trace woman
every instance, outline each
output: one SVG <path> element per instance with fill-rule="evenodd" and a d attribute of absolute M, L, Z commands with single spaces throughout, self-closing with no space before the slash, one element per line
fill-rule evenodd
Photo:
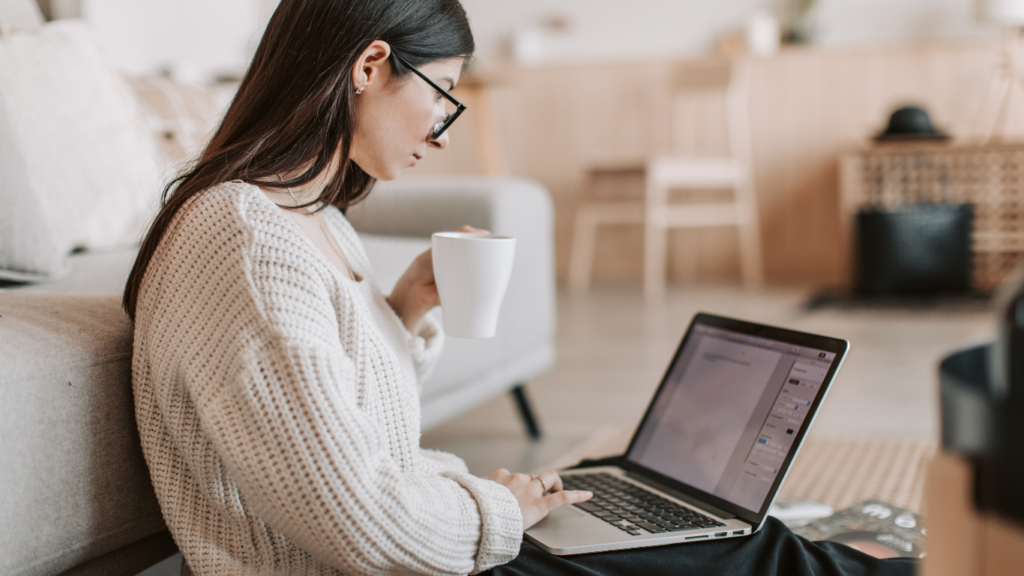
<path fill-rule="evenodd" d="M 143 244 L 125 291 L 124 305 L 135 324 L 133 380 L 141 441 L 164 516 L 191 570 L 198 575 L 287 574 L 473 573 L 491 569 L 533 572 L 546 567 L 561 573 L 569 559 L 556 559 L 522 543 L 522 531 L 556 507 L 585 500 L 589 493 L 564 490 L 554 470 L 535 477 L 498 470 L 488 481 L 471 476 L 457 456 L 420 449 L 418 386 L 440 353 L 442 334 L 426 313 L 439 303 L 428 252 L 418 257 L 386 298 L 375 285 L 365 253 L 342 211 L 366 195 L 376 179 L 393 179 L 430 149 L 447 147 L 443 92 L 455 86 L 474 45 L 465 14 L 457 0 L 284 0 L 275 12 L 231 108 L 197 163 L 167 188 L 163 206 Z M 676 573 L 693 563 L 743 557 L 740 544 L 729 549 L 697 546 L 662 548 Z M 617 557 L 643 561 L 643 552 L 588 556 L 580 565 Z M 756 539 L 766 551 L 780 540 Z"/>

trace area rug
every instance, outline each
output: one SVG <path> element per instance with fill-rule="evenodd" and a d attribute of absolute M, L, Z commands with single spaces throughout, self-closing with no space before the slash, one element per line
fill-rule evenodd
<path fill-rule="evenodd" d="M 778 499 L 811 499 L 827 504 L 838 511 L 870 497 L 916 512 L 921 512 L 926 464 L 938 447 L 934 443 L 905 439 L 839 438 L 820 439 L 811 438 L 805 441 L 779 493 Z M 634 427 L 621 424 L 613 424 L 600 429 L 583 442 L 551 463 L 548 467 L 559 468 L 570 466 L 585 458 L 599 458 L 623 453 L 628 446 Z"/>

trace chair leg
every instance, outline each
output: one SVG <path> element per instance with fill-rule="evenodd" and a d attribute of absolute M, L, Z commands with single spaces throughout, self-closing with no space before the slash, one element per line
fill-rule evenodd
<path fill-rule="evenodd" d="M 744 287 L 749 288 L 757 288 L 763 284 L 763 269 L 759 221 L 756 206 L 748 205 L 744 208 L 747 212 L 737 228 L 739 233 L 741 265 Z"/>
<path fill-rule="evenodd" d="M 511 389 L 511 393 L 515 399 L 522 421 L 531 440 L 539 440 L 541 437 L 541 432 L 523 384 L 519 384 Z"/>
<path fill-rule="evenodd" d="M 588 292 L 590 283 L 595 249 L 598 222 L 596 216 L 589 206 L 582 206 L 577 213 L 575 220 L 574 235 L 570 256 L 568 284 L 569 289 L 572 294 L 580 295 Z"/>
<path fill-rule="evenodd" d="M 694 282 L 698 276 L 698 264 L 699 254 L 697 249 L 699 238 L 699 231 L 694 229 L 680 229 L 685 250 L 684 249 L 682 255 L 684 279 L 688 282 Z M 670 265 L 666 264 L 667 268 Z"/>
<path fill-rule="evenodd" d="M 645 298 L 649 301 L 658 301 L 664 297 L 666 277 L 666 254 L 667 230 L 663 225 L 648 220 L 644 225 L 644 290 Z"/>

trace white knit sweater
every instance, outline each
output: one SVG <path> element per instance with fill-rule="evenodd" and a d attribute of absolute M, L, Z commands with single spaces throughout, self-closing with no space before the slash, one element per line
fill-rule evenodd
<path fill-rule="evenodd" d="M 207 190 L 185 206 L 166 233 L 147 270 L 138 299 L 134 339 L 133 380 L 138 424 L 143 448 L 164 517 L 191 570 L 198 575 L 467 574 L 508 562 L 519 552 L 523 521 L 515 498 L 505 486 L 470 475 L 459 457 L 420 448 L 419 384 L 439 355 L 443 338 L 437 325 L 428 319 L 419 335 L 411 336 L 381 294 L 358 236 L 338 209 L 328 208 L 322 216 L 362 282 L 346 278 L 330 263 L 292 219 L 254 186 L 234 181 Z"/>

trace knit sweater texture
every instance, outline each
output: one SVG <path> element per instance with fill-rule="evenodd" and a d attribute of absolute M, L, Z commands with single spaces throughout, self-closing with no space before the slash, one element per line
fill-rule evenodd
<path fill-rule="evenodd" d="M 341 212 L 332 206 L 320 214 L 361 281 L 345 277 L 316 247 L 298 225 L 255 186 L 232 181 L 204 191 L 180 209 L 149 264 L 138 296 L 134 336 L 133 381 L 138 425 L 145 457 L 164 517 L 192 572 L 199 576 L 385 574 L 463 574 L 479 572 L 513 559 L 519 552 L 523 527 L 519 504 L 506 487 L 471 475 L 459 457 L 420 448 L 420 385 L 439 355 L 444 335 L 429 316 L 419 334 L 409 334 L 375 283 L 368 258 L 355 232 Z"/>

